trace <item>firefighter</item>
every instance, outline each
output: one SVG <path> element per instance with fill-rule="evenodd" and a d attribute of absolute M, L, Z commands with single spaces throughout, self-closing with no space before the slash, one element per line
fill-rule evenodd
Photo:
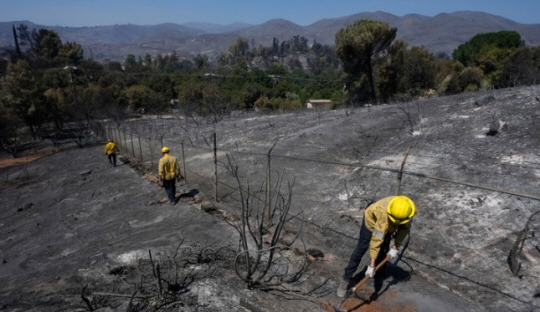
<path fill-rule="evenodd" d="M 116 167 L 116 153 L 119 152 L 119 149 L 115 143 L 110 139 L 108 139 L 108 141 L 105 147 L 105 155 L 107 155 L 109 162 L 111 166 Z"/>
<path fill-rule="evenodd" d="M 394 243 L 387 253 L 391 258 L 397 257 L 399 248 L 402 243 L 410 231 L 411 221 L 415 215 L 416 209 L 414 202 L 409 198 L 405 196 L 390 196 L 381 199 L 367 207 L 364 211 L 364 216 L 357 245 L 350 258 L 339 285 L 337 293 L 338 297 L 343 297 L 346 293 L 350 285 L 353 275 L 358 267 L 365 252 L 369 249 L 370 263 L 364 275 L 372 277 L 375 275 L 375 265 L 381 251 L 386 252 L 383 247 L 383 243 L 389 244 L 392 239 Z"/>
<path fill-rule="evenodd" d="M 176 204 L 176 180 L 180 181 L 184 178 L 181 174 L 180 169 L 177 158 L 170 155 L 170 149 L 167 147 L 163 147 L 161 151 L 163 156 L 159 162 L 158 173 L 158 177 L 161 184 L 164 187 L 169 200 L 172 205 Z"/>

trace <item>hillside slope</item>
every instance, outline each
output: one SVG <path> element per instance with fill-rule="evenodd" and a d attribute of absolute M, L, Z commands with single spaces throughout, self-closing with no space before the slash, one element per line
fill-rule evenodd
<path fill-rule="evenodd" d="M 355 244 L 362 207 L 375 199 L 397 193 L 397 173 L 406 151 L 410 147 L 402 178 L 401 192 L 412 197 L 417 203 L 418 213 L 402 268 L 427 279 L 442 289 L 451 289 L 469 303 L 479 302 L 487 311 L 500 310 L 527 311 L 539 309 L 538 283 L 540 255 L 536 234 L 540 226 L 540 154 L 538 148 L 540 144 L 540 86 L 456 95 L 396 105 L 388 105 L 359 109 L 267 115 L 230 116 L 217 123 L 221 203 L 234 212 L 237 206 L 238 194 L 230 189 L 235 183 L 225 170 L 226 154 L 235 158 L 240 167 L 240 179 L 256 188 L 264 182 L 269 149 L 275 144 L 270 156 L 274 182 L 278 173 L 288 181 L 294 181 L 293 211 L 303 220 L 303 236 L 308 246 L 321 249 L 329 257 L 324 275 L 337 281 Z M 130 123 L 127 129 L 153 129 L 164 135 L 164 143 L 178 152 L 184 140 L 188 173 L 199 188 L 208 194 L 213 194 L 213 170 L 211 141 L 212 125 L 207 127 L 183 124 L 186 120 L 157 119 Z"/>
<path fill-rule="evenodd" d="M 157 253 L 174 248 L 180 241 L 215 246 L 237 246 L 238 234 L 218 215 L 209 215 L 201 210 L 203 201 L 210 200 L 223 215 L 239 215 L 238 186 L 227 170 L 227 155 L 239 163 L 239 177 L 245 191 L 248 183 L 254 191 L 265 181 L 269 150 L 273 182 L 281 175 L 286 183 L 294 181 L 291 212 L 294 217 L 287 224 L 283 245 L 298 233 L 303 241 L 279 252 L 295 260 L 305 247 L 319 250 L 324 256 L 312 264 L 305 287 L 324 284 L 310 300 L 285 300 L 270 293 L 247 290 L 232 272 L 230 261 L 211 278 L 197 281 L 186 295 L 192 303 L 216 311 L 281 311 L 318 310 L 339 303 L 334 291 L 356 242 L 363 209 L 370 201 L 398 192 L 397 172 L 410 147 L 404 167 L 400 191 L 414 199 L 418 208 L 411 234 L 401 260 L 381 274 L 379 299 L 354 311 L 374 309 L 381 311 L 534 311 L 540 308 L 538 283 L 540 255 L 538 233 L 540 229 L 540 86 L 464 94 L 393 105 L 329 111 L 306 111 L 273 115 L 255 113 L 226 115 L 217 123 L 177 116 L 131 120 L 117 129 L 112 123 L 108 133 L 121 145 L 122 153 L 134 161 L 142 155 L 144 163 L 154 172 L 161 141 L 179 156 L 184 146 L 188 185 L 180 187 L 183 194 L 198 192 L 199 201 L 172 207 L 156 203 L 164 195 L 161 189 L 141 177 L 127 165 L 109 169 L 102 153 L 102 146 L 71 150 L 41 159 L 26 166 L 0 169 L 3 176 L 0 231 L 1 270 L 0 277 L 5 284 L 0 293 L 1 307 L 15 311 L 41 306 L 41 310 L 86 310 L 80 296 L 82 287 L 88 283 L 90 291 L 109 292 L 114 280 L 114 269 L 140 265 L 150 248 Z M 214 128 L 217 132 L 218 178 L 218 202 L 214 201 L 214 170 L 212 136 Z M 375 284 L 368 284 L 363 291 L 363 296 L 372 296 Z"/>

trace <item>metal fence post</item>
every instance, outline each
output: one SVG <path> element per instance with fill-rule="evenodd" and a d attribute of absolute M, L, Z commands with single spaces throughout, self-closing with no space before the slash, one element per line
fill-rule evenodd
<path fill-rule="evenodd" d="M 151 137 L 148 137 L 148 143 L 150 154 L 150 155 L 151 168 L 153 168 L 153 160 L 154 162 L 153 155 L 153 151 L 151 141 Z"/>
<path fill-rule="evenodd" d="M 137 135 L 138 139 L 140 154 L 140 161 L 144 166 L 144 160 L 142 152 L 142 148 L 140 135 Z"/>
<path fill-rule="evenodd" d="M 124 147 L 125 148 L 123 149 L 128 150 L 126 137 L 125 130 L 124 128 L 122 131 L 124 142 L 123 141 Z"/>
<path fill-rule="evenodd" d="M 133 158 L 135 159 L 134 145 L 133 140 L 133 135 L 131 131 L 130 133 L 131 149 Z"/>
<path fill-rule="evenodd" d="M 215 172 L 214 176 L 215 180 L 214 186 L 215 192 L 215 198 L 216 202 L 219 202 L 218 195 L 218 174 L 217 169 L 218 171 L 217 162 L 217 136 L 215 130 L 213 133 L 213 139 L 214 151 L 213 149 L 214 155 L 214 162 Z"/>
<path fill-rule="evenodd" d="M 184 143 L 183 141 L 181 142 L 182 154 L 183 171 L 184 179 L 184 180 L 187 185 L 187 175 L 185 161 Z"/>

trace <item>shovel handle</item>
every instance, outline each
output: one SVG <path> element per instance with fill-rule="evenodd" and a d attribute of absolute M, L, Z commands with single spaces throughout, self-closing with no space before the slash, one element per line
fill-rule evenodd
<path fill-rule="evenodd" d="M 370 277 L 371 276 L 367 275 L 365 277 L 352 288 L 352 293 L 354 293 L 361 287 L 365 284 Z M 390 255 L 387 255 L 383 261 L 382 261 L 376 266 L 375 271 L 375 272 L 379 270 L 386 262 L 390 260 Z"/>

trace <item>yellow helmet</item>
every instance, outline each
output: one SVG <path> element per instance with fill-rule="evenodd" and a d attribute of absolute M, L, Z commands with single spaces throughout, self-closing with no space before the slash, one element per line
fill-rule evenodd
<path fill-rule="evenodd" d="M 416 212 L 415 204 L 411 199 L 405 196 L 395 196 L 389 203 L 387 207 L 388 216 L 393 223 L 398 224 L 404 224 L 410 222 L 414 216 Z"/>
<path fill-rule="evenodd" d="M 164 153 L 162 154 L 170 152 L 169 148 L 168 147 L 164 147 L 161 149 L 161 153 Z"/>

